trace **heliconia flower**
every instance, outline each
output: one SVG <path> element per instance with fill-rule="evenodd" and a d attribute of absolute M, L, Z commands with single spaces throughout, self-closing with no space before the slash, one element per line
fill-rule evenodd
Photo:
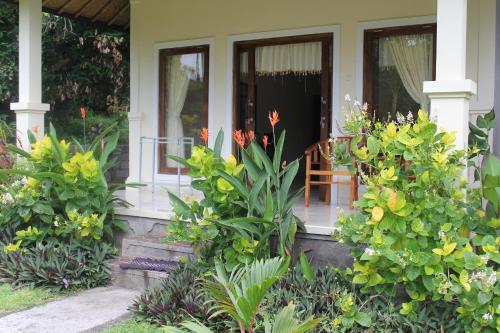
<path fill-rule="evenodd" d="M 250 130 L 247 135 L 248 135 L 249 142 L 252 142 L 255 138 L 255 134 L 253 130 Z"/>
<path fill-rule="evenodd" d="M 268 136 L 266 135 L 264 135 L 262 140 L 263 142 L 264 148 L 266 149 L 268 145 Z"/>
<path fill-rule="evenodd" d="M 238 145 L 242 148 L 244 148 L 245 144 L 245 137 L 241 130 L 235 130 L 233 133 L 233 138 Z"/>
<path fill-rule="evenodd" d="M 208 139 L 209 133 L 208 135 L 208 130 L 207 128 L 203 128 L 201 132 L 201 135 L 200 136 L 204 144 L 207 145 L 208 143 Z"/>
<path fill-rule="evenodd" d="M 280 121 L 278 112 L 275 110 L 271 113 L 273 114 L 269 113 L 268 119 L 269 118 L 270 123 L 274 130 L 275 125 Z"/>
<path fill-rule="evenodd" d="M 86 111 L 82 106 L 80 109 L 80 113 L 83 120 L 87 119 L 86 118 Z"/>
<path fill-rule="evenodd" d="M 32 132 L 35 134 L 38 134 L 40 130 L 40 127 L 39 126 L 35 126 L 32 128 Z"/>

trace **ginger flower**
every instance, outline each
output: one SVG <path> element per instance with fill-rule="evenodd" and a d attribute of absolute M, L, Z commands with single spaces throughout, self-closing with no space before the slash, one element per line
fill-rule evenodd
<path fill-rule="evenodd" d="M 245 144 L 245 136 L 242 132 L 242 130 L 235 130 L 233 133 L 233 138 L 238 145 L 242 148 L 244 148 Z"/>
<path fill-rule="evenodd" d="M 205 145 L 209 144 L 208 143 L 208 130 L 207 128 L 203 128 L 201 132 L 201 133 L 200 137 L 204 144 Z"/>
<path fill-rule="evenodd" d="M 262 141 L 265 149 L 267 149 L 268 143 L 268 136 L 266 135 L 264 135 Z"/>
<path fill-rule="evenodd" d="M 250 130 L 247 135 L 248 135 L 249 142 L 252 142 L 255 138 L 255 134 L 253 130 Z"/>
<path fill-rule="evenodd" d="M 271 113 L 273 114 L 269 113 L 268 119 L 269 118 L 270 123 L 274 130 L 275 125 L 280 121 L 278 112 L 275 110 Z"/>
<path fill-rule="evenodd" d="M 80 109 L 81 118 L 84 120 L 86 119 L 86 111 L 83 107 L 81 108 Z"/>

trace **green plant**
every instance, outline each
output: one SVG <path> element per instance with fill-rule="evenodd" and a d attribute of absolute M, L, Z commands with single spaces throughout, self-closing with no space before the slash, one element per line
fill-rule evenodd
<path fill-rule="evenodd" d="M 7 312 L 17 311 L 41 305 L 54 300 L 59 299 L 62 295 L 46 289 L 38 288 L 35 289 L 31 288 L 21 288 L 15 289 L 7 284 L 0 284 L 0 314 L 4 314 Z"/>
<path fill-rule="evenodd" d="M 221 156 L 221 151 L 224 135 L 220 130 L 213 149 L 203 146 L 194 147 L 191 158 L 186 160 L 175 156 L 169 157 L 189 168 L 189 176 L 193 177 L 192 186 L 204 194 L 204 199 L 200 201 L 185 202 L 173 194 L 168 193 L 176 214 L 167 231 L 167 241 L 180 240 L 187 241 L 203 249 L 203 258 L 211 262 L 214 258 L 223 259 L 228 270 L 240 263 L 249 263 L 255 258 L 269 258 L 271 253 L 270 236 L 276 233 L 278 240 L 278 255 L 290 255 L 297 230 L 303 227 L 301 221 L 294 215 L 292 207 L 297 198 L 302 194 L 302 189 L 291 194 L 291 185 L 298 171 L 300 161 L 296 160 L 287 165 L 282 164 L 282 154 L 285 138 L 285 130 L 277 141 L 273 159 L 269 158 L 267 154 L 253 138 L 247 146 L 241 144 L 239 151 L 243 164 L 239 164 L 234 156 L 230 156 L 226 162 Z M 237 142 L 242 143 L 242 131 L 237 131 Z"/>
<path fill-rule="evenodd" d="M 256 260 L 252 264 L 233 270 L 229 276 L 223 264 L 219 262 L 216 263 L 216 274 L 212 275 L 212 280 L 205 280 L 204 285 L 205 291 L 213 298 L 215 305 L 212 310 L 212 317 L 216 317 L 222 314 L 227 314 L 238 324 L 240 332 L 254 333 L 257 314 L 264 298 L 273 284 L 284 275 L 289 265 L 289 259 L 273 258 L 265 260 Z M 277 314 L 272 322 L 268 319 L 264 321 L 265 332 L 274 333 L 283 332 L 308 332 L 315 328 L 322 319 L 308 318 L 300 324 L 296 319 L 295 305 L 291 304 Z M 193 332 L 213 332 L 200 322 L 187 321 L 179 324 Z M 166 327 L 166 332 L 178 333 L 184 330 L 173 327 Z"/>
<path fill-rule="evenodd" d="M 42 287 L 54 290 L 88 288 L 106 285 L 111 281 L 111 270 L 105 262 L 115 254 L 115 249 L 106 243 L 95 243 L 92 247 L 73 241 L 67 244 L 57 244 L 53 243 L 41 244 L 31 248 L 7 252 L 0 252 L 0 282 L 16 286 Z"/>
<path fill-rule="evenodd" d="M 149 322 L 159 326 L 164 325 L 177 325 L 186 320 L 194 318 L 208 324 L 212 324 L 211 328 L 215 329 L 222 327 L 221 331 L 227 328 L 221 318 L 220 323 L 209 322 L 210 312 L 207 303 L 211 299 L 204 291 L 200 280 L 207 271 L 206 267 L 191 263 L 185 265 L 181 265 L 172 269 L 167 277 L 163 280 L 159 286 L 154 288 L 145 290 L 134 302 L 130 310 L 139 320 Z"/>
<path fill-rule="evenodd" d="M 116 146 L 119 134 L 113 125 L 96 138 L 87 151 L 76 140 L 73 145 L 57 138 L 56 130 L 51 125 L 49 134 L 38 142 L 30 132 L 32 147 L 31 154 L 11 145 L 7 147 L 10 151 L 27 160 L 31 166 L 29 170 L 20 169 L 0 170 L 0 177 L 7 181 L 10 174 L 24 177 L 2 187 L 4 191 L 0 196 L 3 208 L 0 212 L 0 231 L 8 225 L 15 230 L 17 243 L 6 246 L 5 250 L 14 250 L 21 245 L 25 247 L 35 243 L 50 241 L 59 241 L 66 242 L 71 239 L 77 239 L 87 244 L 100 240 L 106 235 L 111 238 L 114 228 L 123 227 L 120 221 L 114 219 L 114 206 L 119 205 L 125 206 L 128 204 L 114 196 L 115 191 L 124 187 L 124 185 L 109 185 L 104 176 L 106 171 L 114 165 L 115 159 L 108 160 Z"/>
<path fill-rule="evenodd" d="M 1 116 L 0 117 L 0 144 L 5 144 L 9 142 L 14 136 L 15 131 L 13 127 L 6 121 L 5 117 Z"/>
<path fill-rule="evenodd" d="M 311 316 L 324 318 L 316 331 L 320 332 L 432 332 L 437 333 L 441 331 L 442 324 L 445 332 L 463 332 L 462 325 L 456 318 L 454 308 L 442 302 L 429 302 L 422 305 L 412 319 L 399 313 L 399 302 L 396 298 L 381 294 L 373 293 L 362 293 L 357 285 L 352 285 L 352 277 L 348 271 L 344 271 L 337 268 L 325 267 L 315 270 L 313 280 L 308 280 L 300 267 L 296 267 L 291 270 L 271 288 L 261 308 L 261 312 L 273 314 L 279 309 L 291 302 L 295 305 L 300 319 L 304 319 Z"/>
<path fill-rule="evenodd" d="M 402 284 L 410 301 L 402 305 L 401 314 L 415 316 L 419 303 L 427 300 L 453 302 L 460 302 L 457 313 L 468 331 L 493 331 L 500 326 L 499 312 L 500 292 L 497 267 L 500 260 L 498 250 L 500 243 L 498 228 L 494 221 L 484 218 L 477 196 L 472 192 L 465 201 L 466 179 L 461 178 L 464 167 L 465 152 L 454 150 L 455 134 L 438 131 L 436 124 L 430 121 L 424 111 L 419 111 L 416 122 L 399 115 L 398 122 L 372 123 L 363 110 L 352 110 L 346 122 L 346 130 L 355 135 L 350 146 L 366 187 L 366 192 L 356 204 L 358 211 L 349 215 L 342 215 L 339 219 L 340 230 L 336 237 L 350 245 L 352 255 L 355 259 L 353 282 L 362 285 L 364 291 L 372 290 L 394 294 L 398 284 Z"/>

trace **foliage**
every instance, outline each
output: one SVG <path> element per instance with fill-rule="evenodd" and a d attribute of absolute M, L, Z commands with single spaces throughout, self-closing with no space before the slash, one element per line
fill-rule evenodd
<path fill-rule="evenodd" d="M 204 293 L 200 279 L 206 271 L 206 268 L 195 264 L 186 264 L 174 268 L 170 271 L 168 276 L 162 281 L 160 286 L 150 289 L 145 290 L 134 302 L 130 309 L 137 319 L 159 325 L 176 325 L 181 323 L 182 321 L 194 318 L 208 324 L 208 319 L 210 316 L 209 307 L 206 303 L 210 299 L 206 293 Z M 214 323 L 211 327 L 215 329 L 219 326 L 223 326 L 222 333 L 226 327 L 221 319 L 221 323 Z"/>
<path fill-rule="evenodd" d="M 288 165 L 283 165 L 281 160 L 285 136 L 285 130 L 278 141 L 273 159 L 269 158 L 266 153 L 253 139 L 245 150 L 242 146 L 240 152 L 243 164 L 239 164 L 234 156 L 230 156 L 226 162 L 220 155 L 224 135 L 222 131 L 218 134 L 214 149 L 203 146 L 194 147 L 191 158 L 186 160 L 176 157 L 170 157 L 189 168 L 189 175 L 193 177 L 192 186 L 204 194 L 204 199 L 200 201 L 185 202 L 171 193 L 169 195 L 176 214 L 174 221 L 168 229 L 167 240 L 184 240 L 204 249 L 204 258 L 210 261 L 216 258 L 223 259 L 227 269 L 231 270 L 239 263 L 249 263 L 255 258 L 266 258 L 270 256 L 270 236 L 276 233 L 278 237 L 278 254 L 283 255 L 290 255 L 296 232 L 301 223 L 293 213 L 292 207 L 294 202 L 302 194 L 302 189 L 290 195 L 290 187 L 298 171 L 299 161 L 294 161 Z"/>
<path fill-rule="evenodd" d="M 363 110 L 352 110 L 345 126 L 354 136 L 350 147 L 366 185 L 366 192 L 356 204 L 358 211 L 350 215 L 342 215 L 339 219 L 340 232 L 337 237 L 351 246 L 351 254 L 355 258 L 353 282 L 362 285 L 364 291 L 372 290 L 394 294 L 398 284 L 402 284 L 411 301 L 402 305 L 401 313 L 414 316 L 420 302 L 428 300 L 460 303 L 457 311 L 467 331 L 493 331 L 500 328 L 499 308 L 500 300 L 500 287 L 497 281 L 500 240 L 496 221 L 485 216 L 475 194 L 471 193 L 465 202 L 466 179 L 461 178 L 464 168 L 465 152 L 454 150 L 455 134 L 438 131 L 436 124 L 430 121 L 424 111 L 419 111 L 416 122 L 400 116 L 397 121 L 384 124 L 371 122 Z M 367 175 L 363 170 L 371 170 Z"/>
<path fill-rule="evenodd" d="M 229 276 L 223 264 L 219 262 L 216 263 L 216 274 L 204 282 L 204 289 L 213 298 L 216 305 L 212 309 L 213 313 L 211 317 L 216 317 L 221 314 L 229 315 L 238 325 L 241 333 L 254 331 L 257 314 L 264 298 L 273 284 L 283 276 L 289 267 L 289 258 L 285 260 L 281 258 L 273 258 L 265 260 L 256 260 L 250 265 L 234 269 Z M 272 322 L 268 319 L 264 320 L 265 333 L 294 332 L 308 332 L 314 329 L 319 323 L 321 319 L 314 319 L 310 317 L 301 323 L 295 319 L 296 315 L 294 304 L 290 304 L 277 314 Z M 179 324 L 193 332 L 213 332 L 200 322 L 186 321 Z M 166 331 L 174 333 L 183 332 L 183 330 L 173 327 L 166 327 Z"/>
<path fill-rule="evenodd" d="M 114 191 L 123 187 L 123 185 L 108 185 L 104 176 L 105 172 L 116 163 L 108 158 L 116 146 L 119 134 L 113 125 L 96 138 L 88 150 L 84 150 L 76 141 L 73 145 L 57 138 L 56 130 L 51 126 L 49 134 L 37 142 L 31 133 L 32 151 L 28 153 L 14 146 L 9 146 L 9 150 L 28 160 L 33 165 L 31 170 L 17 169 L 1 170 L 0 176 L 7 180 L 7 175 L 20 175 L 25 177 L 2 186 L 3 191 L 0 197 L 3 206 L 0 212 L 0 230 L 8 226 L 16 231 L 16 243 L 5 246 L 6 251 L 16 250 L 21 245 L 25 247 L 35 243 L 50 241 L 59 241 L 66 242 L 71 239 L 76 239 L 86 244 L 90 244 L 96 240 L 101 240 L 105 235 L 112 236 L 114 228 L 121 227 L 121 222 L 114 219 L 114 206 L 127 204 L 114 196 Z"/>
<path fill-rule="evenodd" d="M 59 298 L 61 295 L 46 289 L 36 288 L 37 289 L 29 288 L 25 288 L 13 289 L 9 284 L 0 284 L 0 314 L 13 311 L 17 311 L 32 307 L 41 305 L 45 303 Z"/>
<path fill-rule="evenodd" d="M 395 298 L 379 294 L 361 293 L 359 288 L 352 284 L 352 276 L 339 269 L 330 267 L 319 268 L 314 273 L 314 279 L 308 281 L 299 267 L 291 270 L 271 288 L 261 308 L 262 313 L 275 313 L 279 309 L 291 302 L 295 305 L 300 320 L 312 316 L 324 318 L 316 331 L 321 332 L 439 332 L 442 324 L 445 332 L 463 332 L 462 324 L 454 318 L 454 308 L 441 302 L 430 302 L 423 305 L 418 311 L 417 315 L 411 319 L 399 313 L 399 306 Z"/>
<path fill-rule="evenodd" d="M 140 322 L 134 319 L 132 319 L 123 323 L 113 326 L 112 328 L 101 331 L 103 333 L 160 333 L 164 332 L 162 329 L 154 325 L 149 324 L 144 322 Z"/>
<path fill-rule="evenodd" d="M 129 99 L 129 37 L 127 32 L 117 30 L 112 27 L 99 26 L 51 14 L 45 13 L 43 17 L 42 40 L 42 69 L 43 101 L 51 104 L 51 112 L 47 113 L 48 120 L 56 125 L 65 124 L 77 115 L 77 110 L 82 106 L 92 111 L 97 121 L 99 114 L 111 119 L 116 119 L 118 114 L 128 111 Z M 17 101 L 18 89 L 18 5 L 0 1 L 0 112 L 9 112 L 8 103 Z M 73 122 L 72 126 L 66 126 L 59 135 L 64 138 L 74 137 L 81 139 L 82 124 Z"/>
<path fill-rule="evenodd" d="M 83 288 L 91 288 L 106 285 L 111 281 L 111 270 L 105 263 L 114 253 L 114 248 L 105 243 L 95 243 L 92 247 L 73 241 L 67 244 L 58 244 L 54 243 L 40 244 L 32 248 L 8 252 L 0 252 L 0 282 L 18 286 L 41 287 L 56 290 Z"/>
<path fill-rule="evenodd" d="M 11 139 L 15 137 L 14 136 L 15 131 L 14 129 L 3 116 L 0 115 L 0 144 L 6 144 L 6 143 L 11 141 Z"/>
<path fill-rule="evenodd" d="M 488 140 L 490 132 L 495 128 L 495 115 L 494 110 L 492 110 L 484 116 L 478 116 L 475 124 L 469 122 L 469 145 L 471 148 L 469 164 L 474 170 L 475 181 L 481 181 L 481 195 L 484 200 L 485 212 L 488 218 L 500 220 L 500 159 L 491 153 L 491 148 Z M 474 159 L 475 156 L 480 156 L 481 165 L 477 165 Z"/>

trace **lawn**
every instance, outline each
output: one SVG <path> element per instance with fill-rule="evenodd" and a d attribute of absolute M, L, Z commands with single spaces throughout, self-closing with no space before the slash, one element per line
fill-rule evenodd
<path fill-rule="evenodd" d="M 159 333 L 163 332 L 159 327 L 143 322 L 139 322 L 133 319 L 128 321 L 117 325 L 109 329 L 103 331 L 100 333 Z"/>
<path fill-rule="evenodd" d="M 21 288 L 23 289 L 13 290 L 8 284 L 0 284 L 0 314 L 8 312 L 21 310 L 35 306 L 38 306 L 57 299 L 61 298 L 62 294 L 43 289 Z"/>

